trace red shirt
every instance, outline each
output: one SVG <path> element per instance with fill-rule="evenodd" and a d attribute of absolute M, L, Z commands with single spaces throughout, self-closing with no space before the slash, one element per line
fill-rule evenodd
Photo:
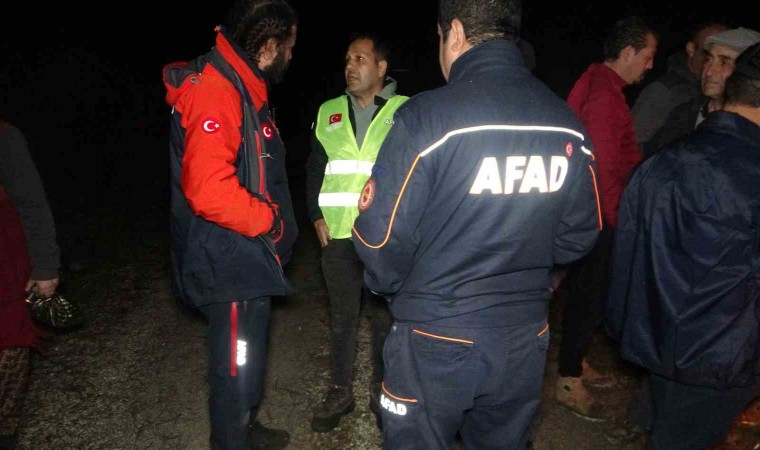
<path fill-rule="evenodd" d="M 589 66 L 575 84 L 567 99 L 569 105 L 581 120 L 593 146 L 594 156 L 597 164 L 603 216 L 605 223 L 614 227 L 617 223 L 617 210 L 621 195 L 635 167 L 641 160 L 641 154 L 636 143 L 632 116 L 622 89 L 628 84 L 617 73 L 602 63 L 594 63 Z"/>

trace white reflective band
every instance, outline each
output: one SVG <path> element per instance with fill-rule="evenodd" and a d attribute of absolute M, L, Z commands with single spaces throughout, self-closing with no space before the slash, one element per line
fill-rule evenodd
<path fill-rule="evenodd" d="M 320 207 L 325 206 L 350 206 L 357 207 L 360 195 L 359 193 L 322 193 L 319 195 L 318 202 Z"/>
<path fill-rule="evenodd" d="M 508 131 L 528 131 L 551 132 L 556 132 L 570 134 L 582 139 L 585 139 L 582 134 L 574 130 L 561 127 L 557 127 L 533 125 L 483 125 L 454 130 L 449 132 L 438 141 L 434 143 L 421 152 L 419 156 L 424 157 L 444 144 L 450 137 L 462 134 L 485 131 L 497 131 L 501 130 Z"/>
<path fill-rule="evenodd" d="M 581 150 L 585 153 L 589 155 L 592 155 L 592 152 L 584 146 L 581 146 Z"/>
<path fill-rule="evenodd" d="M 330 162 L 326 165 L 325 172 L 326 175 L 351 174 L 364 174 L 370 177 L 374 163 L 365 161 L 355 160 L 335 160 Z"/>

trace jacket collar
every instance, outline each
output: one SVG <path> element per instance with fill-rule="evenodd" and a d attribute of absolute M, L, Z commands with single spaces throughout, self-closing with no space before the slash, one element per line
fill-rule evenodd
<path fill-rule="evenodd" d="M 496 39 L 478 45 L 465 52 L 453 63 L 450 72 L 449 83 L 464 80 L 469 78 L 474 74 L 486 71 L 495 71 L 509 73 L 513 71 L 516 66 L 528 72 L 519 49 L 515 42 L 502 39 Z"/>
<path fill-rule="evenodd" d="M 731 134 L 749 142 L 752 147 L 760 147 L 760 126 L 740 115 L 736 113 L 720 110 L 710 113 L 706 119 L 700 126 L 723 129 Z"/>
<path fill-rule="evenodd" d="M 597 75 L 606 78 L 609 82 L 613 84 L 616 89 L 622 92 L 622 91 L 627 85 L 626 81 L 616 72 L 605 64 L 603 63 L 593 63 L 590 68 L 595 71 Z"/>
<path fill-rule="evenodd" d="M 267 102 L 267 85 L 258 67 L 247 57 L 245 52 L 229 37 L 227 31 L 222 27 L 218 27 L 216 39 L 216 48 L 241 78 L 253 99 L 256 110 L 260 109 L 263 104 Z"/>

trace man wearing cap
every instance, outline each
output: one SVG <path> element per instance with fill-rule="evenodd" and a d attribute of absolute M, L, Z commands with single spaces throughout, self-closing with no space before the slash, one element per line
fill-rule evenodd
<path fill-rule="evenodd" d="M 760 326 L 757 313 L 760 308 L 760 201 L 760 184 L 756 182 L 760 169 L 760 43 L 755 43 L 731 63 L 733 73 L 725 83 L 723 109 L 710 113 L 695 131 L 644 161 L 635 171 L 621 198 L 614 249 L 612 279 L 607 310 L 608 332 L 621 343 L 622 357 L 650 371 L 656 413 L 647 449 L 704 449 L 721 442 L 730 430 L 735 418 L 760 390 Z"/>
<path fill-rule="evenodd" d="M 697 125 L 702 122 L 709 113 L 721 109 L 724 102 L 723 95 L 725 82 L 734 70 L 734 62 L 739 54 L 747 48 L 760 41 L 760 33 L 747 28 L 740 27 L 732 29 L 707 37 L 704 46 L 706 54 L 701 79 L 701 89 L 703 95 L 696 98 L 675 108 L 668 117 L 663 126 L 658 132 L 647 144 L 643 150 L 647 156 L 657 151 L 694 130 Z"/>

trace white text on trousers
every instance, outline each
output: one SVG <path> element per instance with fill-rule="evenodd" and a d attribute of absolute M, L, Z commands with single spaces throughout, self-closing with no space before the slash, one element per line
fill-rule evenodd
<path fill-rule="evenodd" d="M 406 405 L 399 403 L 397 403 L 387 397 L 383 394 L 381 394 L 381 404 L 383 408 L 394 414 L 399 415 L 406 415 L 407 411 Z"/>

